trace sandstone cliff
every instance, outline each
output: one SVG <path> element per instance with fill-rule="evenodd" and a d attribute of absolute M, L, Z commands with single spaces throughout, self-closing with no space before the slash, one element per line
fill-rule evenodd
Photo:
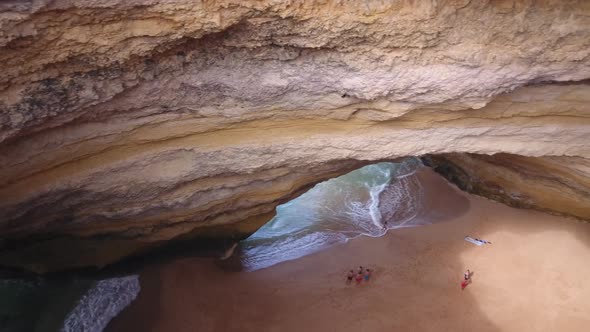
<path fill-rule="evenodd" d="M 270 218 L 276 205 L 294 197 L 314 183 L 376 160 L 388 160 L 404 156 L 458 152 L 489 154 L 502 152 L 526 156 L 565 156 L 585 160 L 590 157 L 590 5 L 588 1 L 387 1 L 305 0 L 299 1 L 231 0 L 209 1 L 167 0 L 99 0 L 79 3 L 69 0 L 36 0 L 27 2 L 9 1 L 0 5 L 0 264 L 43 270 L 89 265 L 103 265 L 165 241 L 211 232 L 245 234 Z"/>
<path fill-rule="evenodd" d="M 519 208 L 532 208 L 555 214 L 565 215 L 585 220 L 590 220 L 590 160 L 577 157 L 527 157 L 502 153 L 491 156 L 467 154 L 446 154 L 426 157 L 426 162 L 434 167 L 436 171 L 455 183 L 463 190 L 494 199 Z"/>

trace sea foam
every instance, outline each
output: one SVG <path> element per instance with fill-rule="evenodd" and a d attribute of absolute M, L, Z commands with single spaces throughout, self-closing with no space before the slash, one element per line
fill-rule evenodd
<path fill-rule="evenodd" d="M 137 296 L 140 290 L 140 285 L 138 275 L 116 278 L 98 281 L 79 301 L 75 308 L 68 314 L 60 331 L 65 332 L 102 332 L 113 317 L 114 317 L 134 300 Z"/>
<path fill-rule="evenodd" d="M 375 237 L 384 235 L 388 229 L 412 226 L 421 205 L 423 189 L 415 173 L 422 165 L 418 158 L 408 158 L 400 163 L 380 163 L 363 167 L 345 175 L 319 184 L 301 196 L 278 207 L 276 216 L 247 239 L 240 243 L 238 253 L 243 268 L 250 271 L 264 268 L 285 261 L 299 258 L 335 244 L 345 242 L 352 238 L 363 235 Z"/>

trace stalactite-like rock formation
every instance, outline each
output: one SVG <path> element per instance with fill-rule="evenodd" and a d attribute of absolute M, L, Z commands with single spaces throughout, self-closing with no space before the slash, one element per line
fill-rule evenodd
<path fill-rule="evenodd" d="M 243 235 L 270 218 L 276 205 L 298 195 L 312 184 L 375 160 L 389 160 L 404 156 L 447 153 L 510 154 L 526 156 L 564 156 L 585 162 L 590 156 L 590 3 L 586 1 L 309 1 L 272 1 L 102 0 L 79 3 L 68 0 L 37 0 L 28 2 L 10 1 L 0 3 L 0 230 L 0 264 L 43 271 L 80 266 L 100 266 L 170 240 L 219 232 Z M 539 200 L 538 207 L 552 209 Z"/>

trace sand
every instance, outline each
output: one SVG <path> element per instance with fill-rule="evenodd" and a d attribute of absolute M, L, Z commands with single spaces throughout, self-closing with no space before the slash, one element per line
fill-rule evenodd
<path fill-rule="evenodd" d="M 141 275 L 142 290 L 136 301 L 111 322 L 106 331 L 423 331 L 590 331 L 590 224 L 529 210 L 514 209 L 489 200 L 460 192 L 431 171 L 425 170 L 419 175 L 426 186 L 426 207 L 419 218 L 431 221 L 431 225 L 394 230 L 380 238 L 361 237 L 312 255 L 254 272 L 228 272 L 217 267 L 211 259 L 195 258 L 185 259 L 147 268 Z M 346 272 L 361 265 L 375 270 L 372 280 L 359 286 L 345 284 Z M 465 234 L 488 240 L 494 244 L 479 247 L 463 240 Z M 460 285 L 462 274 L 468 268 L 474 273 L 471 284 L 462 292 Z"/>

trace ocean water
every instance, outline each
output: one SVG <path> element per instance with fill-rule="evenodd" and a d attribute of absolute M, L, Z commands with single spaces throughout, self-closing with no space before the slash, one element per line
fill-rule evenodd
<path fill-rule="evenodd" d="M 249 271 L 265 268 L 281 262 L 298 258 L 362 235 L 374 237 L 382 236 L 390 229 L 420 225 L 420 221 L 415 218 L 422 204 L 423 188 L 415 173 L 422 165 L 418 158 L 408 158 L 398 163 L 385 162 L 366 166 L 342 176 L 320 183 L 301 196 L 285 204 L 278 206 L 276 216 L 248 238 L 240 242 L 237 252 L 242 268 Z"/>
<path fill-rule="evenodd" d="M 97 280 L 85 278 L 71 277 L 47 280 L 42 278 L 34 279 L 0 279 L 0 332 L 55 332 L 59 331 L 68 332 L 99 332 L 103 330 L 111 319 L 134 300 L 140 290 L 138 275 Z"/>
<path fill-rule="evenodd" d="M 114 317 L 134 300 L 139 293 L 140 289 L 139 279 L 137 275 L 107 279 L 96 282 L 77 303 L 71 312 L 67 316 L 59 332 L 75 332 L 79 331 L 96 332 L 101 332 Z"/>

